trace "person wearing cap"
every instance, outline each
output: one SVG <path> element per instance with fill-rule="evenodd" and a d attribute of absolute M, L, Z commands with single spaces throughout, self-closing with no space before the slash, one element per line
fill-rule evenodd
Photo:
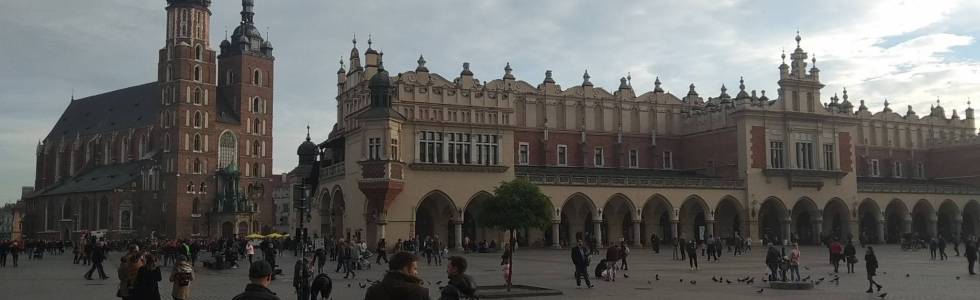
<path fill-rule="evenodd" d="M 423 281 L 418 276 L 418 257 L 412 253 L 404 252 L 399 252 L 392 256 L 389 261 L 389 269 L 381 281 L 375 283 L 367 290 L 364 300 L 430 300 L 429 291 L 423 285 Z"/>
<path fill-rule="evenodd" d="M 280 300 L 275 293 L 268 289 L 268 287 L 272 281 L 272 276 L 274 271 L 271 265 L 266 261 L 263 260 L 254 262 L 249 269 L 249 277 L 250 283 L 245 288 L 244 292 L 234 297 L 233 300 Z"/>

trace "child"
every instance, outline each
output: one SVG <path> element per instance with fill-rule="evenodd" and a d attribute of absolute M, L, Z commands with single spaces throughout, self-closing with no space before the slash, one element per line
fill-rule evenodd
<path fill-rule="evenodd" d="M 190 299 L 190 288 L 189 286 L 190 282 L 194 280 L 193 270 L 191 265 L 182 258 L 174 267 L 174 269 L 170 277 L 170 281 L 173 282 L 172 295 L 173 299 L 178 300 L 186 300 Z"/>

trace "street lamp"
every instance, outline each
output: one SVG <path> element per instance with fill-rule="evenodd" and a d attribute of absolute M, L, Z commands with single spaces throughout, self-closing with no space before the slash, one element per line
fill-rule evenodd
<path fill-rule="evenodd" d="M 309 275 L 308 262 L 306 259 L 306 231 L 304 226 L 307 212 L 307 207 L 310 191 L 310 187 L 306 184 L 294 186 L 294 191 L 298 191 L 297 196 L 294 200 L 294 208 L 299 211 L 299 216 L 298 245 L 300 248 L 300 262 L 301 266 L 299 282 L 298 300 L 307 300 L 309 296 Z"/>

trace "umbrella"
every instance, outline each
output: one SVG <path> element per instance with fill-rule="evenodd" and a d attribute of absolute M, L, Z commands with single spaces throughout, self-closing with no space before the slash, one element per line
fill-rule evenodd
<path fill-rule="evenodd" d="M 264 237 L 276 239 L 284 237 L 284 235 L 277 233 L 274 233 L 267 235 Z"/>
<path fill-rule="evenodd" d="M 265 237 L 265 236 L 262 235 L 257 233 L 253 233 L 248 235 L 247 234 L 246 238 L 251 239 L 261 239 Z"/>

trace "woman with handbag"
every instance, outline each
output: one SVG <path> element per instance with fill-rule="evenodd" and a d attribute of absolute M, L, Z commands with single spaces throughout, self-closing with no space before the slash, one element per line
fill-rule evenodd
<path fill-rule="evenodd" d="M 878 267 L 878 262 L 875 254 L 871 246 L 867 246 L 867 251 L 865 257 L 867 274 L 867 278 L 869 282 L 869 287 L 866 293 L 873 293 L 872 287 L 876 288 L 879 293 L 883 287 L 874 280 L 874 276 L 876 276 L 876 271 Z"/>
<path fill-rule="evenodd" d="M 847 273 L 854 273 L 854 265 L 859 261 L 856 257 L 856 249 L 852 242 L 848 240 L 848 242 L 844 249 L 843 254 L 846 261 L 847 267 Z"/>

